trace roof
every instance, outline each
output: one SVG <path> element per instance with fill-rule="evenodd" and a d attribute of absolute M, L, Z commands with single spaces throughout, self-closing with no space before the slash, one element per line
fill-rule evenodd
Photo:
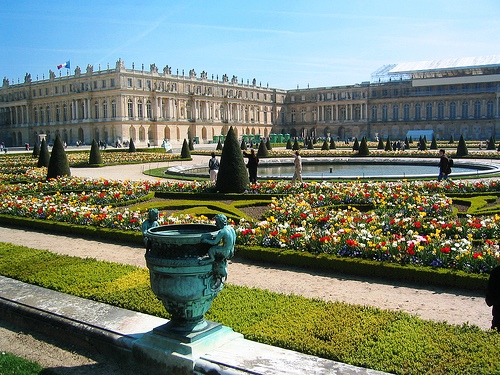
<path fill-rule="evenodd" d="M 429 71 L 445 70 L 468 69 L 475 68 L 475 69 L 487 67 L 496 67 L 500 66 L 500 55 L 491 55 L 493 56 L 477 57 L 470 57 L 434 60 L 430 61 L 412 62 L 402 63 L 398 64 L 389 71 L 389 73 L 411 73 Z"/>

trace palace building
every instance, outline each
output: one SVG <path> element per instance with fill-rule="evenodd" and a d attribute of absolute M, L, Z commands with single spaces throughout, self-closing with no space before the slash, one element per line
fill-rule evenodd
<path fill-rule="evenodd" d="M 90 64 L 83 73 L 78 66 L 72 75 L 62 76 L 50 71 L 49 78 L 33 81 L 28 73 L 22 83 L 10 83 L 5 77 L 0 91 L 0 140 L 8 146 L 21 146 L 45 136 L 50 142 L 58 133 L 67 144 L 89 143 L 94 139 L 114 144 L 133 140 L 140 147 L 147 145 L 160 146 L 165 138 L 176 143 L 190 137 L 201 142 L 214 142 L 232 126 L 239 138 L 245 135 L 268 137 L 272 134 L 289 134 L 293 137 L 330 137 L 341 139 L 366 136 L 370 140 L 389 137 L 394 140 L 406 138 L 406 134 L 431 131 L 439 139 L 459 138 L 484 140 L 500 136 L 499 109 L 500 79 L 500 55 L 494 56 L 387 65 L 372 74 L 371 80 L 354 85 L 285 90 L 264 87 L 255 80 L 245 83 L 234 76 L 210 77 L 205 71 L 198 75 L 193 69 L 186 75 L 172 72 L 166 65 L 161 73 L 153 63 L 148 70 L 126 69 L 123 60 L 118 60 L 115 68 L 95 71 Z"/>

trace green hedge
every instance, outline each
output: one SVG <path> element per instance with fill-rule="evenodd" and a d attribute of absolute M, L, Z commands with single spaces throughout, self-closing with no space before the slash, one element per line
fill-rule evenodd
<path fill-rule="evenodd" d="M 456 326 L 424 320 L 406 313 L 336 302 L 327 302 L 295 295 L 285 295 L 253 288 L 241 287 L 227 284 L 215 300 L 205 318 L 231 327 L 248 339 L 350 364 L 398 374 L 489 374 L 500 373 L 500 335 L 492 331 L 483 331 L 477 327 L 468 325 Z M 168 318 L 163 306 L 150 290 L 148 269 L 113 263 L 54 254 L 48 251 L 37 250 L 0 242 L 0 274 L 44 287 L 141 312 Z"/>

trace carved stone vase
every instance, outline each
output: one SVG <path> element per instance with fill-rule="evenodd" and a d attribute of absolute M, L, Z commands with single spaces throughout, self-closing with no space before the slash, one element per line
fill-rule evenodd
<path fill-rule="evenodd" d="M 152 291 L 162 302 L 166 310 L 171 314 L 171 318 L 164 328 L 168 331 L 182 335 L 199 332 L 208 329 L 209 323 L 205 320 L 204 315 L 209 309 L 214 299 L 222 289 L 224 280 L 217 271 L 218 265 L 208 257 L 204 257 L 211 245 L 201 242 L 203 236 L 215 237 L 218 231 L 216 225 L 202 224 L 177 224 L 153 227 L 144 232 L 146 251 L 145 257 L 150 274 L 150 280 Z"/>

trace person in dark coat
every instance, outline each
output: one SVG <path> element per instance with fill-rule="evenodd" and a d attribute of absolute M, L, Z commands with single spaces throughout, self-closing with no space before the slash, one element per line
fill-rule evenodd
<path fill-rule="evenodd" d="M 439 165 L 439 170 L 438 181 L 445 180 L 447 180 L 448 176 L 450 172 L 449 160 L 445 153 L 444 149 L 439 150 L 440 160 L 438 167 Z"/>
<path fill-rule="evenodd" d="M 492 316 L 493 316 L 491 328 L 495 330 L 500 331 L 500 266 L 496 266 L 491 272 L 487 286 L 486 297 L 485 299 L 488 306 L 492 307 Z"/>
<path fill-rule="evenodd" d="M 246 165 L 249 171 L 249 178 L 251 183 L 256 183 L 257 181 L 257 170 L 259 162 L 259 159 L 256 154 L 254 149 L 252 149 L 250 154 L 244 152 L 244 156 L 248 158 L 248 161 Z"/>

